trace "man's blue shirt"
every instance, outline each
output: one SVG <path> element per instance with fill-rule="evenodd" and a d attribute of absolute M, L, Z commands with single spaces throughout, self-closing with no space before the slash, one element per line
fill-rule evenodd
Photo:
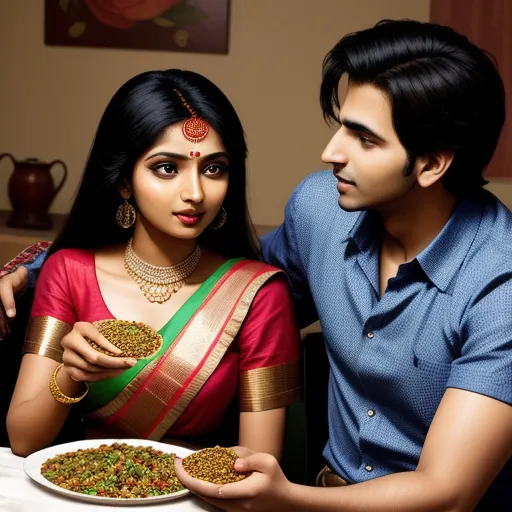
<path fill-rule="evenodd" d="M 446 389 L 457 388 L 481 394 L 512 404 L 512 213 L 493 196 L 485 192 L 479 200 L 459 200 L 449 221 L 431 244 L 410 262 L 400 265 L 397 276 L 389 280 L 385 293 L 379 297 L 379 257 L 382 229 L 378 216 L 370 212 L 345 212 L 338 204 L 337 180 L 329 170 L 311 175 L 300 184 L 287 205 L 284 224 L 263 239 L 264 259 L 288 272 L 300 319 L 306 324 L 319 318 L 325 339 L 331 368 L 329 382 L 329 438 L 324 455 L 330 466 L 341 476 L 352 482 L 360 482 L 391 473 L 416 469 L 428 429 Z"/>

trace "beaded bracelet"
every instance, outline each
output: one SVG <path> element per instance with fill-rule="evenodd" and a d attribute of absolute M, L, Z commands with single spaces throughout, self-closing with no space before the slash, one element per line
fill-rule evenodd
<path fill-rule="evenodd" d="M 88 384 L 85 382 L 86 389 L 85 393 L 80 396 L 75 398 L 69 397 L 64 394 L 59 387 L 57 383 L 57 376 L 60 369 L 65 365 L 60 364 L 54 371 L 50 380 L 49 385 L 51 393 L 55 400 L 61 403 L 68 405 L 75 404 L 82 400 L 87 394 L 89 390 Z"/>

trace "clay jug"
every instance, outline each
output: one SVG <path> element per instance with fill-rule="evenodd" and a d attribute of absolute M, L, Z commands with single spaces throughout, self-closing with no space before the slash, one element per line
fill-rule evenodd
<path fill-rule="evenodd" d="M 52 229 L 52 221 L 48 212 L 51 204 L 67 179 L 67 166 L 60 160 L 55 160 L 50 163 L 43 162 L 35 158 L 31 158 L 18 162 L 10 153 L 2 153 L 0 157 L 0 161 L 5 157 L 9 157 L 14 165 L 14 170 L 9 180 L 8 187 L 8 194 L 13 210 L 7 222 L 8 226 L 32 229 Z M 55 186 L 50 170 L 55 164 L 60 164 L 64 172 L 59 184 Z"/>

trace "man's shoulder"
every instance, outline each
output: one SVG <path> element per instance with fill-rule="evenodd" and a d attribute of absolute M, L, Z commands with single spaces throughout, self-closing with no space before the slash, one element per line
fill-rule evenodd
<path fill-rule="evenodd" d="M 337 181 L 331 170 L 321 170 L 310 174 L 299 183 L 294 192 L 292 197 L 298 202 L 301 201 L 306 203 L 306 205 L 311 205 L 311 201 L 318 200 L 322 202 L 321 204 L 330 204 L 333 206 L 338 206 L 337 199 L 339 195 L 336 188 Z"/>
<path fill-rule="evenodd" d="M 509 208 L 502 203 L 497 197 L 488 192 L 485 197 L 482 219 L 482 226 L 481 233 L 484 238 L 486 230 L 490 239 L 498 247 L 506 251 L 512 250 L 512 238 L 510 235 L 512 232 L 512 213 Z"/>
<path fill-rule="evenodd" d="M 490 257 L 494 257 L 505 261 L 508 268 L 512 268 L 512 212 L 496 197 L 490 193 L 485 195 L 482 201 L 482 213 L 479 228 L 473 246 L 469 252 L 472 256 L 483 261 Z"/>
<path fill-rule="evenodd" d="M 337 181 L 331 170 L 324 170 L 315 172 L 307 176 L 297 187 L 291 197 L 287 214 L 293 216 L 294 224 L 298 230 L 305 230 L 320 234 L 326 229 L 330 231 L 334 229 L 341 235 L 346 235 L 363 212 L 346 212 L 339 206 L 339 193 L 337 189 Z"/>
<path fill-rule="evenodd" d="M 478 293 L 482 290 L 489 288 L 490 283 L 494 283 L 493 287 L 499 285 L 512 286 L 512 212 L 494 196 L 490 194 L 483 201 L 479 226 L 476 235 L 470 248 L 462 269 L 460 284 L 469 292 Z"/>

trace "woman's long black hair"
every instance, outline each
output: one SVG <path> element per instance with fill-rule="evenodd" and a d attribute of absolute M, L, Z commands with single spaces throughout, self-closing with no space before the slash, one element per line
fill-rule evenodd
<path fill-rule="evenodd" d="M 221 229 L 215 230 L 206 229 L 198 240 L 202 246 L 227 257 L 243 257 L 256 259 L 260 257 L 259 246 L 248 212 L 246 193 L 246 164 L 247 148 L 244 132 L 239 117 L 229 101 L 219 88 L 202 75 L 189 71 L 173 69 L 164 71 L 150 71 L 137 75 L 122 86 L 114 95 L 101 118 L 80 185 L 65 225 L 49 250 L 49 255 L 63 248 L 83 248 L 94 249 L 126 241 L 133 235 L 133 228 L 123 229 L 116 222 L 116 212 L 123 200 L 119 192 L 119 184 L 130 183 L 136 162 L 157 140 L 169 126 L 189 118 L 190 114 L 174 90 L 178 89 L 189 105 L 219 134 L 229 156 L 229 183 L 226 197 L 223 205 L 227 213 L 227 221 Z"/>

